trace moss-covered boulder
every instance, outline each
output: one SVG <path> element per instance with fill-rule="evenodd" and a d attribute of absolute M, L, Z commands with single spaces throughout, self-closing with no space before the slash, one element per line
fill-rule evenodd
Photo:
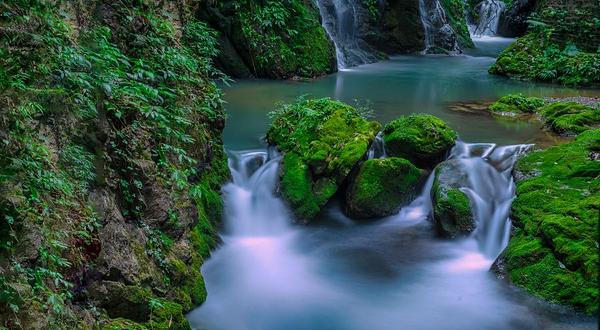
<path fill-rule="evenodd" d="M 600 53 L 585 52 L 572 45 L 566 46 L 554 43 L 552 39 L 553 30 L 539 30 L 530 33 L 519 39 L 508 47 L 497 59 L 495 63 L 489 70 L 490 74 L 498 75 L 523 80 L 532 80 L 566 85 L 589 86 L 600 86 Z"/>
<path fill-rule="evenodd" d="M 445 237 L 450 237 L 465 236 L 474 230 L 475 226 L 473 214 L 468 197 L 459 188 L 469 187 L 468 173 L 460 166 L 457 159 L 451 159 L 438 165 L 435 170 L 435 176 L 432 191 L 432 201 L 434 213 L 434 219 L 438 235 Z"/>
<path fill-rule="evenodd" d="M 582 105 L 575 102 L 559 102 L 550 104 L 539 109 L 540 116 L 545 119 L 546 126 L 556 133 L 569 136 L 576 135 L 591 128 L 596 128 L 600 127 L 600 109 Z"/>
<path fill-rule="evenodd" d="M 516 228 L 508 246 L 495 263 L 494 269 L 505 274 L 510 281 L 531 293 L 552 302 L 571 306 L 588 313 L 598 313 L 598 269 L 599 265 L 598 244 L 598 217 L 600 205 L 600 129 L 586 131 L 579 135 L 574 142 L 564 145 L 555 146 L 543 151 L 535 152 L 518 161 L 515 170 L 517 181 L 516 197 L 511 209 L 511 217 Z"/>
<path fill-rule="evenodd" d="M 387 124 L 383 132 L 386 151 L 389 156 L 405 158 L 417 166 L 423 168 L 433 168 L 439 161 L 443 160 L 446 154 L 454 145 L 457 138 L 457 133 L 448 126 L 445 122 L 438 118 L 427 114 L 413 114 L 413 115 L 402 117 Z"/>
<path fill-rule="evenodd" d="M 422 177 L 422 172 L 407 160 L 402 158 L 391 157 L 383 159 L 371 159 L 366 161 L 361 165 L 356 178 L 347 191 L 345 201 L 345 211 L 350 217 L 359 218 L 378 217 L 390 215 L 397 212 L 402 203 L 406 201 L 413 196 L 418 183 Z"/>
<path fill-rule="evenodd" d="M 520 94 L 510 94 L 501 98 L 489 107 L 490 112 L 495 115 L 506 116 L 519 116 L 527 114 L 532 114 L 536 113 L 538 109 L 547 103 L 544 99 L 532 97 L 526 97 L 519 93 Z"/>
<path fill-rule="evenodd" d="M 360 116 L 354 108 L 340 102 L 325 98 L 323 99 L 305 100 L 301 99 L 291 104 L 284 105 L 272 114 L 275 118 L 267 133 L 267 138 L 270 144 L 275 145 L 285 154 L 281 164 L 281 192 L 299 218 L 305 220 L 312 219 L 332 196 L 366 152 L 382 125 L 376 122 L 369 122 Z"/>

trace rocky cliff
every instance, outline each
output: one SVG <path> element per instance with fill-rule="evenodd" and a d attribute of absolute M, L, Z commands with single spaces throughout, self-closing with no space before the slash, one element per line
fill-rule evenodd
<path fill-rule="evenodd" d="M 183 315 L 207 297 L 199 267 L 219 241 L 216 231 L 221 219 L 220 185 L 229 178 L 221 137 L 225 119 L 219 91 L 211 80 L 219 77 L 210 59 L 215 55 L 216 33 L 205 24 L 195 19 L 197 2 L 191 1 L 113 1 L 98 0 L 83 2 L 12 1 L 0 3 L 0 77 L 1 94 L 0 156 L 0 328 L 19 329 L 190 329 Z"/>

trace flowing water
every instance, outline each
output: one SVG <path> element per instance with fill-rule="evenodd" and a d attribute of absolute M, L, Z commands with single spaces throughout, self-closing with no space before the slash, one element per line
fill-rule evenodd
<path fill-rule="evenodd" d="M 339 73 L 308 83 L 277 81 L 241 81 L 226 89 L 230 117 L 224 135 L 234 181 L 223 187 L 225 207 L 225 226 L 222 233 L 223 244 L 202 267 L 208 292 L 207 302 L 187 316 L 194 329 L 219 330 L 320 330 L 475 329 L 482 330 L 537 329 L 596 329 L 595 320 L 540 301 L 500 281 L 488 270 L 494 259 L 506 244 L 509 227 L 508 210 L 514 195 L 514 183 L 509 175 L 514 161 L 529 145 L 522 144 L 540 136 L 540 123 L 498 122 L 486 114 L 452 110 L 455 102 L 485 102 L 508 93 L 519 92 L 536 96 L 591 94 L 598 92 L 521 83 L 489 76 L 485 72 L 498 52 L 508 44 L 505 40 L 477 41 L 480 48 L 464 56 L 405 56 Z M 384 123 L 401 115 L 413 112 L 427 112 L 440 117 L 457 129 L 462 140 L 482 143 L 458 142 L 448 158 L 469 175 L 462 190 L 470 197 L 476 219 L 476 229 L 470 237 L 460 240 L 442 240 L 436 237 L 431 215 L 431 191 L 433 176 L 429 177 L 418 197 L 394 216 L 370 222 L 356 222 L 344 216 L 337 198 L 329 203 L 312 223 L 306 226 L 292 226 L 288 208 L 276 195 L 279 154 L 273 149 L 266 149 L 262 137 L 269 123 L 266 114 L 276 100 L 291 100 L 304 93 L 335 98 L 352 103 L 354 99 L 371 99 L 377 120 Z M 380 136 L 369 150 L 367 158 L 386 157 Z"/>
<path fill-rule="evenodd" d="M 493 36 L 497 35 L 500 18 L 504 10 L 506 10 L 506 5 L 504 2 L 496 0 L 485 0 L 475 7 L 474 11 L 478 13 L 477 21 L 469 24 L 469 31 L 471 35 L 476 37 L 487 36 Z"/>
<path fill-rule="evenodd" d="M 456 39 L 455 33 L 448 22 L 448 18 L 444 9 L 439 1 L 440 0 L 419 0 L 419 8 L 421 20 L 424 29 L 425 37 L 424 41 L 425 45 L 424 54 L 431 52 L 436 52 L 436 47 L 443 48 L 451 53 L 456 54 L 460 52 L 460 48 Z M 450 37 L 452 40 L 450 44 L 438 45 L 438 42 Z"/>
<path fill-rule="evenodd" d="M 339 69 L 345 69 L 359 65 L 377 62 L 379 59 L 376 52 L 364 41 L 357 37 L 357 30 L 359 22 L 357 22 L 357 6 L 363 5 L 355 0 L 317 0 L 317 4 L 321 13 L 323 20 L 323 26 L 325 30 L 334 43 L 336 50 L 337 60 Z"/>

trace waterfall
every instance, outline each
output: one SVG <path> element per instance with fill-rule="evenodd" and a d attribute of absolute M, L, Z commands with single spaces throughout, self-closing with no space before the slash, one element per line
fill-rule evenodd
<path fill-rule="evenodd" d="M 478 15 L 477 21 L 469 25 L 469 31 L 472 36 L 494 36 L 498 35 L 498 30 L 500 18 L 503 12 L 506 8 L 506 4 L 504 2 L 496 0 L 485 0 L 476 6 L 474 10 Z"/>
<path fill-rule="evenodd" d="M 360 3 L 356 3 L 356 0 L 317 0 L 317 5 L 321 14 L 323 27 L 335 45 L 338 65 L 338 69 L 344 69 L 363 64 L 373 63 L 378 61 L 377 52 L 356 34 L 361 24 L 366 24 L 357 20 L 357 10 L 363 10 Z"/>
<path fill-rule="evenodd" d="M 470 144 L 458 141 L 451 154 L 450 159 L 456 159 L 459 164 L 459 170 L 466 172 L 468 176 L 468 185 L 459 189 L 469 197 L 473 211 L 474 218 L 476 222 L 475 229 L 472 235 L 477 241 L 480 250 L 488 259 L 496 258 L 508 243 L 511 224 L 509 217 L 510 208 L 515 196 L 515 185 L 511 173 L 514 165 L 519 156 L 529 149 L 531 145 L 498 146 L 494 144 Z"/>
<path fill-rule="evenodd" d="M 384 158 L 388 157 L 387 156 L 385 149 L 384 141 L 382 136 L 382 132 L 379 132 L 367 152 L 367 159 Z"/>
<path fill-rule="evenodd" d="M 419 0 L 419 10 L 422 24 L 424 29 L 425 37 L 424 41 L 425 45 L 424 54 L 437 52 L 437 49 L 443 49 L 451 53 L 459 53 L 460 49 L 455 32 L 450 25 L 446 13 L 439 0 Z"/>

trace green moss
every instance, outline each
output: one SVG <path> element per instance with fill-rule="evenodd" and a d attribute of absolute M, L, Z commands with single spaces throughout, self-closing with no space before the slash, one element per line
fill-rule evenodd
<path fill-rule="evenodd" d="M 489 70 L 490 74 L 500 75 L 520 79 L 560 83 L 566 85 L 589 86 L 598 86 L 600 82 L 600 53 L 589 53 L 579 50 L 572 45 L 562 46 L 553 43 L 551 37 L 554 31 L 539 29 L 520 38 L 503 52 L 498 58 L 496 62 Z"/>
<path fill-rule="evenodd" d="M 119 318 L 112 320 L 101 328 L 101 330 L 148 330 L 148 328 L 138 323 L 122 318 Z"/>
<path fill-rule="evenodd" d="M 264 3 L 256 3 L 244 0 L 237 3 L 240 8 L 236 11 L 242 24 L 241 28 L 251 55 L 251 60 L 255 73 L 261 76 L 289 78 L 293 76 L 312 77 L 330 73 L 335 70 L 335 48 L 320 23 L 319 11 L 312 3 L 298 0 L 283 1 L 277 0 L 271 0 Z"/>
<path fill-rule="evenodd" d="M 511 241 L 504 255 L 507 259 L 508 270 L 512 281 L 539 296 L 554 302 L 569 305 L 589 313 L 597 312 L 598 272 L 598 217 L 600 205 L 600 170 L 594 157 L 600 150 L 600 130 L 596 129 L 581 133 L 574 142 L 533 153 L 518 162 L 515 169 L 517 177 L 528 178 L 517 182 L 517 197 L 513 203 L 511 213 L 514 225 L 520 229 Z"/>
<path fill-rule="evenodd" d="M 458 134 L 439 118 L 425 114 L 414 114 L 406 117 L 402 117 L 387 124 L 383 132 L 383 136 L 387 153 L 391 156 L 405 158 L 417 166 L 431 168 L 438 162 L 443 159 L 447 151 L 454 145 Z"/>
<path fill-rule="evenodd" d="M 489 109 L 492 113 L 499 114 L 513 114 L 517 115 L 525 113 L 535 113 L 537 109 L 545 105 L 545 101 L 540 98 L 529 97 L 525 97 L 521 94 L 511 94 L 506 96 L 505 96 L 489 107 Z"/>
<path fill-rule="evenodd" d="M 600 125 L 600 109 L 581 105 L 574 102 L 559 102 L 550 104 L 539 109 L 540 114 L 546 121 L 546 125 L 550 127 L 554 132 L 564 135 L 575 135 L 585 131 L 591 128 L 598 128 Z"/>
<path fill-rule="evenodd" d="M 148 323 L 148 327 L 151 329 L 160 330 L 191 330 L 191 327 L 188 322 L 183 315 L 183 311 L 182 306 L 178 304 L 173 302 L 166 302 L 162 302 L 162 306 L 157 308 L 152 311 L 151 319 Z"/>
<path fill-rule="evenodd" d="M 320 209 L 335 193 L 339 186 L 364 155 L 381 127 L 377 122 L 369 122 L 362 118 L 354 108 L 340 102 L 325 98 L 310 100 L 301 99 L 291 104 L 285 104 L 271 114 L 276 117 L 266 134 L 269 142 L 278 146 L 285 154 L 281 166 L 281 192 L 298 216 L 304 219 L 312 219 Z"/>
<path fill-rule="evenodd" d="M 461 235 L 466 235 L 474 229 L 474 221 L 472 211 L 468 197 L 461 191 L 452 187 L 440 184 L 439 179 L 440 169 L 436 168 L 436 177 L 432 189 L 434 209 L 434 217 L 439 235 L 444 236 L 455 237 Z"/>
<path fill-rule="evenodd" d="M 349 214 L 353 216 L 362 217 L 383 216 L 391 214 L 396 211 L 403 201 L 412 194 L 414 189 L 422 176 L 422 172 L 407 160 L 400 158 L 393 157 L 384 159 L 371 159 L 364 162 L 361 166 L 355 181 L 351 187 L 350 194 L 346 202 L 346 209 Z"/>

